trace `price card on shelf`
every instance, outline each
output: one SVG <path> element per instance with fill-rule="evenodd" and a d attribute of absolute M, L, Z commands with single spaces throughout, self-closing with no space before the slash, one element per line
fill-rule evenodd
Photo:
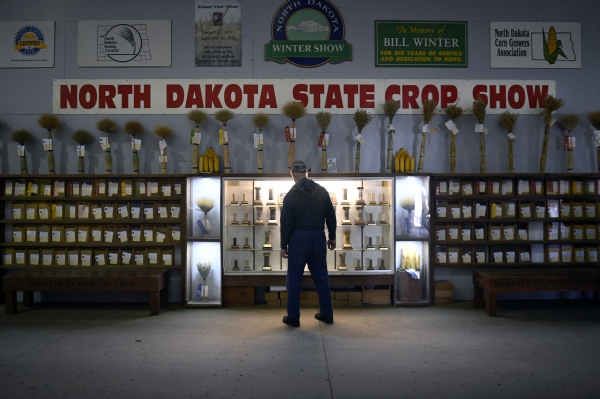
<path fill-rule="evenodd" d="M 13 242 L 14 242 L 18 243 L 23 242 L 23 238 L 22 231 L 13 231 Z"/>
<path fill-rule="evenodd" d="M 472 216 L 472 207 L 470 206 L 463 206 L 462 209 L 463 213 L 463 217 L 466 218 L 471 218 Z"/>
<path fill-rule="evenodd" d="M 440 181 L 439 184 L 439 190 L 440 194 L 446 194 L 448 190 L 447 187 L 447 182 L 445 181 Z"/>
<path fill-rule="evenodd" d="M 70 266 L 78 266 L 79 260 L 79 255 L 77 254 L 69 254 L 68 257 Z"/>
<path fill-rule="evenodd" d="M 39 254 L 35 253 L 31 253 L 30 256 L 30 264 L 33 265 L 38 265 L 39 263 Z"/>
<path fill-rule="evenodd" d="M 471 263 L 471 257 L 470 253 L 467 253 L 462 255 L 463 263 Z"/>
<path fill-rule="evenodd" d="M 107 218 L 113 218 L 114 216 L 114 210 L 113 206 L 105 206 L 104 211 L 106 219 Z"/>
<path fill-rule="evenodd" d="M 514 238 L 514 230 L 511 226 L 511 228 L 508 228 L 504 229 L 504 236 L 506 240 L 513 240 Z"/>
<path fill-rule="evenodd" d="M 61 232 L 58 230 L 53 230 L 51 233 L 52 238 L 52 242 L 59 242 L 62 240 L 61 236 Z"/>
<path fill-rule="evenodd" d="M 465 241 L 469 241 L 471 238 L 471 230 L 469 229 L 463 229 L 462 232 L 462 240 Z"/>
<path fill-rule="evenodd" d="M 148 253 L 148 260 L 151 265 L 156 265 L 158 262 L 158 254 L 154 252 L 150 252 L 152 253 Z"/>
<path fill-rule="evenodd" d="M 154 209 L 152 208 L 144 208 L 144 214 L 146 219 L 153 219 Z"/>
<path fill-rule="evenodd" d="M 11 211 L 13 211 L 13 214 L 12 218 L 15 219 L 22 219 L 22 210 L 19 208 L 15 208 Z"/>
<path fill-rule="evenodd" d="M 13 186 L 11 181 L 6 181 L 4 187 L 4 195 L 7 196 L 12 196 L 13 194 Z"/>
<path fill-rule="evenodd" d="M 478 240 L 483 240 L 484 238 L 484 229 L 480 228 L 476 229 L 475 230 L 475 238 Z"/>
<path fill-rule="evenodd" d="M 107 242 L 113 242 L 114 234 L 114 232 L 110 231 L 105 231 L 104 234 L 104 241 Z"/>
<path fill-rule="evenodd" d="M 131 259 L 131 254 L 132 253 L 123 251 L 122 254 L 122 263 L 126 265 L 130 263 Z"/>
<path fill-rule="evenodd" d="M 456 228 L 452 228 L 448 230 L 450 239 L 453 240 L 459 239 L 458 238 L 458 229 Z"/>
<path fill-rule="evenodd" d="M 82 254 L 81 257 L 81 265 L 84 266 L 91 266 L 91 255 L 86 254 Z"/>
<path fill-rule="evenodd" d="M 35 219 L 35 209 L 33 208 L 27 208 L 26 211 L 26 219 Z"/>
<path fill-rule="evenodd" d="M 502 263 L 503 259 L 503 253 L 501 252 L 494 252 L 493 255 L 495 264 L 496 263 Z"/>
<path fill-rule="evenodd" d="M 78 231 L 78 242 L 87 242 L 87 231 L 83 230 L 79 230 L 81 231 Z"/>
<path fill-rule="evenodd" d="M 558 238 L 558 230 L 554 228 L 552 228 L 548 230 L 548 239 L 551 240 L 557 240 Z"/>
<path fill-rule="evenodd" d="M 449 252 L 448 255 L 449 263 L 458 263 L 458 253 L 456 252 Z"/>
<path fill-rule="evenodd" d="M 500 231 L 495 229 L 494 229 L 490 231 L 491 235 L 491 239 L 495 241 L 500 240 Z"/>
<path fill-rule="evenodd" d="M 144 238 L 146 242 L 150 242 L 154 241 L 153 238 L 153 231 L 149 230 L 144 230 Z"/>
<path fill-rule="evenodd" d="M 92 213 L 94 217 L 94 219 L 102 219 L 102 209 L 98 207 L 99 208 L 94 208 L 92 211 Z"/>
<path fill-rule="evenodd" d="M 181 235 L 180 231 L 176 230 L 175 230 L 173 231 L 172 232 L 172 240 L 175 241 L 180 241 L 180 237 Z"/>
<path fill-rule="evenodd" d="M 179 206 L 171 206 L 171 218 L 177 219 L 178 217 L 179 219 L 180 208 Z"/>
<path fill-rule="evenodd" d="M 127 242 L 128 240 L 127 232 L 125 231 L 119 231 L 117 234 L 118 238 L 120 241 L 121 242 Z"/>
<path fill-rule="evenodd" d="M 39 209 L 39 218 L 42 219 L 48 219 L 49 217 L 49 215 L 48 208 L 41 208 L 43 209 Z"/>
<path fill-rule="evenodd" d="M 163 264 L 166 266 L 171 266 L 172 264 L 172 255 L 170 254 L 163 254 Z"/>
<path fill-rule="evenodd" d="M 591 263 L 592 262 L 596 262 L 598 261 L 597 252 L 596 250 L 589 250 L 588 255 Z"/>
<path fill-rule="evenodd" d="M 118 263 L 118 254 L 116 253 L 109 253 L 108 258 L 110 266 L 111 265 L 117 265 Z"/>
<path fill-rule="evenodd" d="M 140 242 L 141 240 L 141 231 L 139 230 L 131 230 L 132 241 L 136 242 Z"/>
<path fill-rule="evenodd" d="M 513 251 L 507 251 L 506 254 L 506 259 L 507 263 L 514 263 L 515 261 L 515 252 Z"/>
<path fill-rule="evenodd" d="M 158 232 L 157 231 L 156 236 L 157 240 L 155 240 L 159 243 L 163 243 L 165 241 L 166 235 L 162 233 Z"/>
<path fill-rule="evenodd" d="M 477 263 L 485 263 L 485 253 L 483 252 L 477 252 L 476 255 L 476 259 Z"/>
<path fill-rule="evenodd" d="M 49 232 L 47 231 L 40 231 L 39 235 L 39 239 L 40 243 L 48 243 L 49 241 Z"/>
<path fill-rule="evenodd" d="M 445 241 L 446 237 L 446 231 L 444 230 L 438 230 L 437 233 L 437 239 L 440 241 Z"/>
<path fill-rule="evenodd" d="M 442 208 L 437 208 L 438 216 L 440 218 L 446 218 L 446 208 L 444 207 L 440 207 Z"/>
<path fill-rule="evenodd" d="M 169 185 L 165 185 L 167 186 L 162 186 L 162 195 L 166 197 L 170 197 L 171 195 L 171 186 Z"/>
<path fill-rule="evenodd" d="M 76 241 L 75 232 L 73 231 L 67 231 L 65 234 L 66 240 L 68 243 L 72 243 Z"/>
<path fill-rule="evenodd" d="M 102 231 L 98 229 L 99 230 L 92 230 L 91 235 L 92 235 L 92 239 L 94 242 L 98 242 L 101 241 L 102 233 Z"/>
<path fill-rule="evenodd" d="M 134 256 L 134 261 L 135 265 L 140 266 L 142 266 L 144 263 L 144 258 L 143 254 L 137 254 L 135 255 Z"/>
<path fill-rule="evenodd" d="M 42 257 L 42 262 L 44 266 L 50 266 L 52 263 L 52 255 L 48 254 L 43 254 Z"/>

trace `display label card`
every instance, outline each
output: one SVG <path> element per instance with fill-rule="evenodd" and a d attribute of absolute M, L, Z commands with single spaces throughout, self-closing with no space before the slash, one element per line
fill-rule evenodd
<path fill-rule="evenodd" d="M 94 208 L 92 211 L 92 213 L 94 217 L 94 219 L 102 219 L 102 209 L 100 208 Z"/>
<path fill-rule="evenodd" d="M 475 238 L 478 240 L 483 240 L 484 238 L 484 229 L 480 228 L 476 229 L 475 230 Z"/>
<path fill-rule="evenodd" d="M 458 230 L 457 228 L 453 228 L 448 230 L 450 239 L 453 240 L 459 239 L 458 238 Z"/>
<path fill-rule="evenodd" d="M 471 237 L 471 230 L 469 229 L 463 229 L 462 232 L 462 240 L 465 241 L 469 241 Z"/>
<path fill-rule="evenodd" d="M 148 253 L 148 260 L 151 265 L 154 265 L 158 263 L 158 254 L 156 253 Z"/>
<path fill-rule="evenodd" d="M 585 252 L 582 250 L 576 250 L 575 253 L 575 258 L 577 262 L 584 262 L 584 256 Z"/>
<path fill-rule="evenodd" d="M 108 257 L 109 259 L 109 264 L 112 265 L 117 265 L 118 263 L 118 254 L 116 253 L 109 253 Z"/>
<path fill-rule="evenodd" d="M 102 233 L 102 231 L 100 230 L 92 230 L 91 234 L 92 238 L 93 241 L 97 242 L 101 241 Z"/>
<path fill-rule="evenodd" d="M 477 263 L 485 263 L 485 253 L 483 252 L 477 252 L 476 255 L 476 259 Z"/>
<path fill-rule="evenodd" d="M 49 213 L 47 208 L 42 208 L 44 209 L 39 209 L 39 218 L 42 219 L 48 219 L 49 217 Z"/>
<path fill-rule="evenodd" d="M 131 255 L 133 255 L 129 252 L 124 252 L 126 251 L 122 252 L 122 263 L 126 265 L 130 263 L 131 259 Z"/>
<path fill-rule="evenodd" d="M 440 181 L 439 186 L 439 188 L 440 194 L 444 194 L 447 193 L 447 185 L 446 181 Z"/>
<path fill-rule="evenodd" d="M 167 185 L 168 186 L 162 186 L 162 195 L 166 197 L 170 197 L 171 195 L 171 186 Z"/>
<path fill-rule="evenodd" d="M 52 139 L 42 139 L 43 145 L 43 147 L 45 151 L 49 151 L 53 150 L 52 141 Z"/>
<path fill-rule="evenodd" d="M 574 205 L 573 210 L 574 217 L 578 217 L 578 218 L 583 216 L 582 210 L 582 206 L 575 206 Z"/>
<path fill-rule="evenodd" d="M 81 242 L 87 242 L 87 231 L 83 230 L 79 230 L 81 231 L 78 231 L 78 241 Z"/>
<path fill-rule="evenodd" d="M 107 242 L 113 242 L 114 234 L 114 232 L 110 231 L 105 231 L 104 234 L 104 241 Z"/>
<path fill-rule="evenodd" d="M 40 231 L 39 234 L 39 239 L 40 243 L 48 243 L 49 241 L 49 232 L 47 231 Z"/>
<path fill-rule="evenodd" d="M 81 265 L 84 266 L 91 266 L 91 256 L 87 254 L 82 254 L 81 257 Z"/>
<path fill-rule="evenodd" d="M 179 219 L 180 207 L 176 206 L 172 206 L 171 209 L 171 218 L 177 219 L 178 217 Z"/>
<path fill-rule="evenodd" d="M 42 262 L 44 266 L 50 266 L 52 263 L 52 255 L 47 254 L 43 254 L 45 255 L 42 255 Z"/>
<path fill-rule="evenodd" d="M 514 229 L 512 228 L 508 228 L 504 229 L 504 236 L 506 240 L 513 240 L 514 238 Z"/>
<path fill-rule="evenodd" d="M 446 218 L 446 208 L 444 207 L 440 208 L 437 208 L 438 216 L 440 218 Z"/>
<path fill-rule="evenodd" d="M 523 218 L 529 218 L 531 217 L 530 208 L 529 206 L 526 206 L 522 208 L 521 211 Z"/>
<path fill-rule="evenodd" d="M 593 251 L 593 250 L 588 252 L 588 255 L 591 262 L 597 262 L 598 260 L 597 255 L 597 251 Z"/>
<path fill-rule="evenodd" d="M 509 203 L 507 207 L 507 217 L 514 217 L 515 215 L 515 204 L 511 203 Z"/>
<path fill-rule="evenodd" d="M 159 206 L 157 210 L 158 214 L 160 218 L 167 218 L 168 216 L 167 207 L 165 206 Z"/>
<path fill-rule="evenodd" d="M 145 241 L 150 242 L 154 241 L 153 240 L 153 232 L 150 230 L 144 230 L 144 237 Z"/>
<path fill-rule="evenodd" d="M 107 218 L 113 218 L 114 216 L 114 207 L 112 206 L 105 206 L 104 210 L 106 219 Z"/>
<path fill-rule="evenodd" d="M 131 230 L 132 241 L 137 242 L 141 241 L 141 231 L 139 230 Z"/>
<path fill-rule="evenodd" d="M 496 263 L 502 263 L 503 259 L 503 253 L 501 252 L 494 252 L 493 255 L 495 264 Z"/>
<path fill-rule="evenodd" d="M 543 206 L 536 206 L 536 217 L 539 218 L 544 218 L 545 214 L 545 207 Z"/>
<path fill-rule="evenodd" d="M 549 229 L 548 235 L 548 239 L 553 240 L 559 239 L 558 238 L 558 230 L 553 228 L 551 229 Z"/>
<path fill-rule="evenodd" d="M 580 228 L 574 228 L 573 230 L 573 234 L 575 239 L 582 239 L 583 237 L 583 230 Z"/>
<path fill-rule="evenodd" d="M 106 184 L 102 182 L 101 181 L 98 185 L 98 194 L 101 195 L 106 195 Z"/>
<path fill-rule="evenodd" d="M 458 263 L 458 253 L 456 252 L 449 252 L 448 255 L 449 263 Z"/>
<path fill-rule="evenodd" d="M 105 262 L 105 258 L 104 254 L 100 254 L 95 256 L 96 261 L 99 266 L 104 266 L 106 261 Z"/>
<path fill-rule="evenodd" d="M 65 266 L 66 256 L 63 254 L 59 254 L 57 255 L 56 256 L 56 264 L 59 266 Z"/>
<path fill-rule="evenodd" d="M 463 213 L 463 217 L 466 218 L 470 218 L 472 217 L 472 213 L 471 211 L 472 207 L 470 206 L 463 206 L 462 209 Z"/>
<path fill-rule="evenodd" d="M 518 231 L 519 239 L 523 240 L 527 240 L 528 238 L 528 233 L 526 229 L 519 229 Z"/>
<path fill-rule="evenodd" d="M 445 124 L 445 125 L 455 136 L 459 131 L 455 124 L 452 120 L 448 120 Z"/>
<path fill-rule="evenodd" d="M 470 184 L 467 184 L 463 185 L 463 191 L 465 195 L 472 195 L 473 193 L 472 185 Z"/>
<path fill-rule="evenodd" d="M 565 262 L 571 262 L 571 251 L 569 250 L 563 250 L 562 253 L 562 261 Z"/>
<path fill-rule="evenodd" d="M 495 230 L 491 230 L 491 239 L 495 241 L 498 240 L 500 240 L 500 230 L 499 230 L 493 229 Z"/>
<path fill-rule="evenodd" d="M 108 196 L 114 196 L 118 194 L 119 185 L 118 182 L 109 182 L 108 185 Z"/>
<path fill-rule="evenodd" d="M 99 142 L 101 146 L 102 150 L 106 151 L 106 150 L 110 148 L 109 138 L 107 137 L 99 137 Z"/>
<path fill-rule="evenodd" d="M 460 208 L 454 207 L 452 209 L 451 207 L 452 218 L 460 218 Z"/>
<path fill-rule="evenodd" d="M 120 216 L 123 218 L 128 218 L 128 210 L 127 206 L 120 206 L 122 207 L 118 207 L 118 211 Z"/>
<path fill-rule="evenodd" d="M 119 231 L 117 234 L 120 241 L 121 242 L 126 242 L 128 241 L 127 232 L 125 231 Z"/>
<path fill-rule="evenodd" d="M 175 183 L 174 186 L 174 190 L 176 195 L 181 195 L 181 184 L 179 183 Z M 260 136 L 262 137 L 262 135 Z M 262 138 L 260 139 L 262 140 Z"/>
<path fill-rule="evenodd" d="M 132 194 L 132 184 L 125 184 L 125 195 L 127 196 L 131 196 Z"/>
<path fill-rule="evenodd" d="M 180 231 L 172 231 L 172 237 L 173 241 L 180 241 L 180 237 L 181 235 Z"/>
<path fill-rule="evenodd" d="M 26 235 L 27 242 L 33 242 L 37 241 L 37 231 L 28 231 L 27 230 Z"/>
<path fill-rule="evenodd" d="M 468 253 L 462 255 L 463 263 L 471 263 L 472 259 L 471 261 L 471 255 Z"/>
<path fill-rule="evenodd" d="M 166 266 L 171 266 L 172 264 L 172 255 L 170 254 L 163 254 L 163 264 Z"/>
<path fill-rule="evenodd" d="M 133 219 L 139 219 L 140 217 L 140 207 L 135 206 L 132 206 L 131 211 L 131 215 Z"/>
<path fill-rule="evenodd" d="M 449 184 L 449 195 L 458 194 L 459 192 L 460 185 L 458 181 L 450 181 Z"/>
<path fill-rule="evenodd" d="M 445 241 L 446 237 L 446 231 L 444 230 L 438 230 L 437 233 L 437 237 L 439 241 Z"/>
<path fill-rule="evenodd" d="M 13 242 L 14 242 L 18 243 L 23 242 L 23 238 L 22 231 L 13 231 Z"/>
<path fill-rule="evenodd" d="M 586 216 L 589 217 L 595 217 L 595 206 L 586 206 Z"/>
<path fill-rule="evenodd" d="M 586 231 L 586 238 L 589 239 L 595 239 L 595 228 L 587 228 Z"/>
<path fill-rule="evenodd" d="M 134 257 L 134 259 L 135 265 L 140 266 L 142 266 L 144 263 L 144 258 L 143 254 L 136 254 Z"/>
<path fill-rule="evenodd" d="M 26 190 L 26 185 L 21 183 L 15 183 L 15 196 L 25 196 Z"/>
<path fill-rule="evenodd" d="M 27 208 L 26 211 L 26 219 L 35 219 L 35 209 L 33 208 Z"/>
<path fill-rule="evenodd" d="M 154 208 L 144 208 L 144 212 L 146 220 L 147 219 L 153 219 Z"/>
<path fill-rule="evenodd" d="M 68 243 L 72 243 L 76 241 L 76 236 L 74 231 L 67 231 L 65 234 L 66 240 Z"/>
<path fill-rule="evenodd" d="M 161 243 L 165 241 L 166 235 L 162 233 L 158 233 L 158 231 L 156 235 L 157 237 L 157 242 L 160 243 Z"/>
<path fill-rule="evenodd" d="M 560 183 L 560 194 L 568 194 L 569 192 L 569 182 L 567 181 L 561 180 Z"/>
<path fill-rule="evenodd" d="M 158 194 L 158 183 L 157 181 L 153 181 L 149 183 L 150 185 L 150 193 L 153 194 Z"/>
<path fill-rule="evenodd" d="M 478 217 L 481 218 L 485 218 L 486 214 L 487 206 L 485 205 L 477 204 L 478 208 Z"/>
<path fill-rule="evenodd" d="M 507 263 L 514 263 L 515 259 L 515 252 L 513 251 L 507 251 L 506 254 L 506 259 Z"/>
<path fill-rule="evenodd" d="M 33 265 L 38 265 L 39 263 L 39 254 L 35 253 L 31 253 L 33 254 L 30 254 L 30 264 Z"/>
<path fill-rule="evenodd" d="M 70 254 L 68 255 L 69 261 L 69 265 L 72 266 L 78 266 L 79 260 L 79 255 L 77 254 Z"/>

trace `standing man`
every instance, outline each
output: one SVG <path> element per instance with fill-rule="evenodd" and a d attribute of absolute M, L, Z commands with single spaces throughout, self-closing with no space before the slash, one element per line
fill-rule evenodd
<path fill-rule="evenodd" d="M 293 163 L 291 169 L 291 175 L 295 183 L 291 190 L 285 196 L 281 213 L 280 230 L 281 257 L 288 258 L 288 265 L 286 285 L 288 293 L 287 316 L 283 316 L 283 323 L 295 327 L 299 327 L 300 309 L 300 292 L 304 269 L 307 264 L 316 287 L 319 299 L 319 313 L 314 314 L 316 319 L 329 324 L 333 323 L 333 313 L 326 259 L 326 248 L 333 250 L 336 246 L 336 221 L 335 210 L 327 190 L 309 178 L 306 164 L 299 160 Z M 327 225 L 329 240 L 325 240 L 324 221 Z"/>

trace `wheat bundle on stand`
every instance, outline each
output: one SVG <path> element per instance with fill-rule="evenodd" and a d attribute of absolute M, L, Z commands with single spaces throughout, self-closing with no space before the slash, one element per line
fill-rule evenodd
<path fill-rule="evenodd" d="M 567 136 L 565 136 L 565 148 L 567 152 L 567 173 L 573 173 L 574 169 L 574 157 L 573 150 L 575 146 L 575 139 L 572 135 L 572 131 L 576 128 L 580 121 L 580 116 L 576 114 L 567 114 L 560 117 L 557 121 L 568 131 Z"/>
<path fill-rule="evenodd" d="M 289 136 L 286 138 L 289 143 L 288 154 L 288 168 L 291 168 L 292 163 L 295 161 L 295 151 L 296 129 L 295 121 L 301 117 L 305 116 L 306 112 L 305 106 L 301 102 L 291 101 L 284 104 L 282 108 L 282 112 L 284 115 L 292 120 L 291 127 L 289 132 Z"/>
<path fill-rule="evenodd" d="M 105 153 L 105 174 L 112 174 L 112 159 L 110 147 L 110 142 L 108 136 L 108 134 L 113 132 L 117 130 L 117 126 L 115 122 L 110 119 L 106 118 L 101 120 L 97 122 L 97 130 L 98 130 L 104 133 L 101 140 L 101 145 Z"/>
<path fill-rule="evenodd" d="M 139 156 L 138 151 L 141 145 L 141 140 L 136 139 L 136 136 L 143 133 L 144 129 L 141 123 L 137 121 L 128 121 L 124 126 L 124 132 L 132 136 L 132 140 L 131 144 L 132 146 L 132 154 L 133 174 L 139 174 Z"/>
<path fill-rule="evenodd" d="M 366 109 L 359 109 L 355 111 L 353 118 L 358 130 L 358 133 L 356 137 L 357 143 L 355 159 L 355 173 L 359 173 L 360 161 L 361 140 L 364 144 L 364 140 L 361 133 L 365 126 L 373 120 L 374 116 L 367 113 Z"/>
<path fill-rule="evenodd" d="M 518 115 L 510 112 L 506 111 L 501 114 L 500 123 L 507 131 L 508 139 L 508 156 L 509 172 L 514 174 L 514 162 L 513 143 L 516 137 L 512 134 Z"/>
<path fill-rule="evenodd" d="M 600 172 L 600 111 L 596 111 L 588 114 L 588 119 L 591 124 L 594 128 L 595 139 L 594 139 L 597 153 L 597 171 Z"/>
<path fill-rule="evenodd" d="M 154 133 L 156 135 L 163 139 L 159 144 L 160 155 L 159 156 L 159 161 L 161 165 L 161 174 L 167 174 L 167 169 L 168 159 L 166 153 L 166 149 L 167 145 L 166 142 L 166 138 L 171 136 L 173 133 L 173 129 L 165 125 L 160 125 L 155 128 Z"/>
<path fill-rule="evenodd" d="M 387 151 L 386 164 L 385 173 L 392 173 L 393 169 L 394 158 L 393 149 L 393 135 L 395 134 L 395 130 L 392 124 L 392 121 L 397 112 L 399 108 L 398 103 L 392 99 L 388 99 L 385 103 L 382 104 L 382 109 L 384 114 L 388 117 L 389 121 L 387 128 L 387 142 L 388 140 Z"/>
<path fill-rule="evenodd" d="M 208 234 L 211 228 L 208 218 L 208 213 L 214 208 L 215 204 L 214 199 L 206 197 L 202 197 L 197 200 L 196 203 L 200 211 L 204 213 L 204 222 L 199 221 L 199 225 L 201 225 L 201 231 L 203 226 L 204 228 L 203 234 Z"/>
<path fill-rule="evenodd" d="M 228 138 L 227 125 L 226 127 L 227 122 L 233 118 L 234 116 L 233 112 L 227 109 L 221 109 L 214 114 L 215 119 L 221 122 L 223 127 L 219 134 L 219 141 L 223 146 L 223 150 L 224 172 L 227 174 L 231 172 L 230 163 L 230 156 Z"/>
<path fill-rule="evenodd" d="M 319 141 L 319 145 L 321 146 L 321 172 L 325 174 L 327 173 L 327 154 L 328 136 L 325 132 L 331 121 L 331 115 L 329 112 L 321 111 L 316 114 L 316 118 L 318 125 L 321 130 Z"/>
<path fill-rule="evenodd" d="M 17 149 L 18 154 L 20 159 L 20 174 L 28 174 L 27 160 L 26 159 L 25 144 L 33 139 L 32 134 L 28 131 L 24 129 L 15 131 L 12 135 L 11 139 L 21 145 Z"/>
<path fill-rule="evenodd" d="M 47 159 L 48 165 L 48 174 L 55 174 L 55 163 L 53 149 L 52 136 L 52 132 L 58 130 L 61 126 L 60 122 L 56 116 L 51 114 L 46 114 L 41 116 L 38 120 L 38 124 L 42 127 L 47 130 L 48 134 L 48 144 L 44 146 L 47 148 L 48 155 Z"/>
<path fill-rule="evenodd" d="M 455 128 L 451 132 L 450 158 L 450 167 L 451 173 L 455 173 L 456 165 L 456 150 L 455 137 L 459 130 Z M 462 115 L 464 111 L 462 107 L 455 105 L 449 105 L 445 111 L 446 114 L 450 119 L 453 123 Z"/>
<path fill-rule="evenodd" d="M 420 155 L 419 159 L 418 172 L 423 173 L 423 169 L 425 153 L 425 148 L 427 136 L 428 131 L 429 133 L 433 129 L 429 125 L 432 119 L 439 110 L 437 108 L 437 103 L 434 99 L 431 99 L 423 101 L 423 108 L 421 109 L 424 123 L 421 142 L 420 149 Z"/>
<path fill-rule="evenodd" d="M 78 161 L 78 174 L 84 174 L 85 145 L 93 140 L 93 136 L 85 130 L 77 130 L 72 134 L 72 138 L 78 145 L 77 149 Z"/>
<path fill-rule="evenodd" d="M 208 261 L 202 261 L 197 263 L 197 269 L 202 279 L 203 283 L 201 293 L 201 301 L 208 301 L 208 288 L 206 279 L 207 279 L 210 273 L 211 269 L 211 263 Z"/>
<path fill-rule="evenodd" d="M 257 173 L 262 174 L 263 172 L 263 128 L 268 124 L 270 120 L 269 116 L 263 113 L 257 113 L 252 120 L 253 124 L 259 129 L 259 133 L 255 135 L 255 148 L 257 148 Z"/>
<path fill-rule="evenodd" d="M 476 132 L 479 132 L 480 162 L 480 173 L 486 173 L 486 162 L 485 139 L 485 128 L 483 125 L 485 119 L 486 111 L 486 104 L 480 97 L 473 101 L 473 106 L 472 111 L 474 115 L 478 122 L 478 126 L 476 126 Z"/>
<path fill-rule="evenodd" d="M 199 174 L 200 152 L 200 145 L 201 141 L 200 124 L 209 117 L 204 111 L 197 109 L 193 109 L 188 114 L 188 119 L 195 123 L 195 130 L 192 136 L 192 174 Z"/>
<path fill-rule="evenodd" d="M 555 112 L 565 104 L 565 100 L 549 95 L 544 99 L 543 104 L 544 110 L 541 112 L 544 117 L 545 129 L 543 142 L 542 147 L 542 151 L 540 161 L 540 173 L 545 173 L 546 162 L 547 152 L 549 140 L 549 132 L 552 125 L 553 124 L 552 115 Z"/>

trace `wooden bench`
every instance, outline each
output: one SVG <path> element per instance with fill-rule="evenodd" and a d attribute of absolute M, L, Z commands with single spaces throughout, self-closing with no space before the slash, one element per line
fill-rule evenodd
<path fill-rule="evenodd" d="M 83 270 L 29 270 L 27 271 L 18 271 L 3 277 L 3 288 L 5 295 L 6 314 L 11 315 L 17 312 L 16 292 L 22 291 L 24 306 L 29 307 L 34 305 L 33 292 L 150 292 L 150 315 L 159 315 L 161 306 L 167 306 L 168 302 L 168 270 L 146 271 L 105 271 Z"/>
<path fill-rule="evenodd" d="M 546 269 L 515 269 L 477 270 L 473 271 L 474 297 L 474 304 L 476 308 L 484 308 L 484 291 L 488 293 L 485 305 L 487 316 L 496 316 L 496 294 L 503 292 L 541 292 L 564 291 L 596 291 L 595 296 L 600 288 L 600 269 L 592 268 L 550 268 Z"/>

